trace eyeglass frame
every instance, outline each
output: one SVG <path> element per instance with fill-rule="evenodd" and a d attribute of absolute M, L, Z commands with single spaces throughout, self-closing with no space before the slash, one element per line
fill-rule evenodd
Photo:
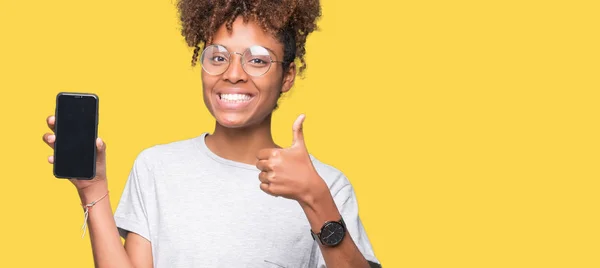
<path fill-rule="evenodd" d="M 236 54 L 240 56 L 239 60 L 245 73 L 250 76 L 255 77 L 259 77 L 263 76 L 268 73 L 271 68 L 273 64 L 271 63 L 288 63 L 291 61 L 283 61 L 273 60 L 271 54 L 276 57 L 275 53 L 270 49 L 266 47 L 258 45 L 253 45 L 245 49 L 243 53 L 241 53 L 236 51 L 230 52 L 226 46 L 218 44 L 212 44 L 205 47 L 200 55 L 200 61 L 203 69 L 207 74 L 211 75 L 216 76 L 224 74 L 228 70 L 231 65 L 231 61 L 228 62 L 227 68 L 224 69 L 224 71 L 218 74 L 213 74 L 207 71 L 204 66 L 203 62 L 204 54 L 209 47 L 217 46 L 216 47 L 220 46 L 224 48 L 229 55 L 230 60 L 232 54 Z M 244 67 L 245 64 L 242 60 L 246 52 L 250 50 L 253 47 L 262 47 L 269 52 L 270 63 L 268 68 L 263 74 L 255 76 L 248 73 Z"/>

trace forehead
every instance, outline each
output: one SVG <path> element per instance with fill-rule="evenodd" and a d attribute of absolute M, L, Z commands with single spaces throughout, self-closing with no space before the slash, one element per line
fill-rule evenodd
<path fill-rule="evenodd" d="M 261 28 L 258 24 L 251 20 L 244 24 L 242 17 L 238 17 L 232 24 L 232 31 L 230 32 L 226 29 L 225 25 L 222 25 L 213 36 L 212 41 L 213 44 L 219 44 L 228 48 L 228 50 L 240 52 L 254 45 L 259 45 L 267 48 L 277 55 L 283 55 L 283 45 L 272 35 Z"/>

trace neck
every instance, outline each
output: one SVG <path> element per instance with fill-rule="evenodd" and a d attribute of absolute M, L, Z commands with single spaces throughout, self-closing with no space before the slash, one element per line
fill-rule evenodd
<path fill-rule="evenodd" d="M 273 140 L 271 132 L 271 115 L 269 115 L 261 124 L 240 128 L 228 128 L 223 126 L 216 122 L 214 133 L 206 137 L 206 145 L 215 154 L 223 158 L 238 162 L 255 165 L 257 161 L 256 156 L 259 150 L 266 148 L 280 148 Z"/>

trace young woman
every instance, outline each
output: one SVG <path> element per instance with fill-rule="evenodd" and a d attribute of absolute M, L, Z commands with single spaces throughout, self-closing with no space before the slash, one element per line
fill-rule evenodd
<path fill-rule="evenodd" d="M 71 180 L 76 187 L 83 204 L 90 206 L 88 225 L 96 267 L 360 267 L 380 267 L 358 215 L 357 202 L 353 188 L 342 172 L 317 160 L 307 152 L 302 130 L 303 114 L 293 124 L 293 145 L 286 149 L 274 143 L 271 132 L 271 118 L 280 96 L 292 88 L 297 71 L 304 71 L 305 42 L 308 34 L 315 30 L 320 11 L 319 1 L 274 1 L 210 1 L 180 0 L 178 4 L 182 25 L 182 33 L 189 45 L 195 48 L 191 64 L 201 63 L 204 103 L 216 121 L 213 133 L 203 133 L 195 138 L 154 146 L 144 150 L 137 156 L 114 216 L 110 207 L 106 174 L 106 145 L 101 139 L 97 140 L 98 155 L 97 176 L 92 180 Z M 55 136 L 47 132 L 43 139 L 53 148 Z M 52 115 L 47 121 L 53 130 L 55 119 Z M 121 245 L 120 235 L 125 239 L 125 246 Z"/>

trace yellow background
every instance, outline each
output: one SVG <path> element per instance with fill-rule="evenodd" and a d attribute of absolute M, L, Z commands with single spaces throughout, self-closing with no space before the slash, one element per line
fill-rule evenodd
<path fill-rule="evenodd" d="M 385 267 L 600 267 L 600 206 L 599 79 L 599 5 L 594 1 L 356 1 L 324 0 L 321 30 L 308 38 L 308 73 L 282 102 L 273 124 L 276 141 L 289 146 L 292 137 L 291 126 L 298 113 L 306 113 L 305 134 L 310 152 L 345 172 L 356 188 L 362 218 L 376 253 Z M 200 69 L 189 67 L 191 51 L 183 44 L 173 0 L 161 1 L 66 1 L 2 1 L 0 5 L 0 208 L 0 267 L 93 267 L 88 237 L 79 238 L 83 216 L 74 187 L 67 181 L 55 179 L 46 158 L 51 152 L 40 139 L 46 128 L 44 118 L 53 112 L 55 96 L 59 91 L 96 92 L 100 97 L 100 135 L 107 141 L 109 178 L 113 209 L 117 203 L 135 156 L 145 147 L 191 137 L 213 129 L 213 120 L 202 103 Z"/>

